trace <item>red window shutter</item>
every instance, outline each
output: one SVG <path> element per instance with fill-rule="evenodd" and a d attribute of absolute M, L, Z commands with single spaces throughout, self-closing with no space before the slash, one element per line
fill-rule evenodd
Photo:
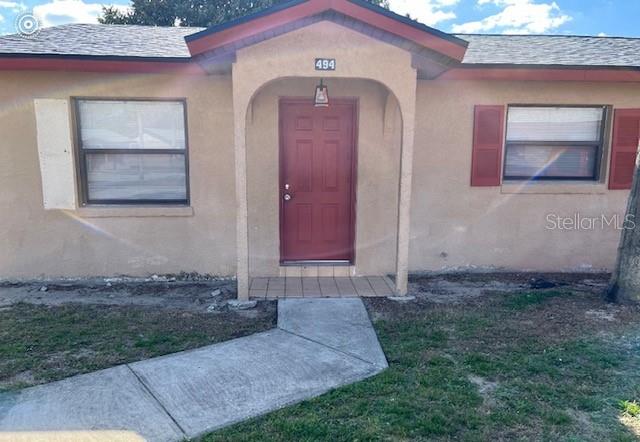
<path fill-rule="evenodd" d="M 630 189 L 632 184 L 634 170 L 636 157 L 640 140 L 640 109 L 617 109 L 614 114 L 613 133 L 613 140 L 611 146 L 611 155 L 609 185 L 609 189 Z"/>
<path fill-rule="evenodd" d="M 499 186 L 501 182 L 501 172 L 504 124 L 504 106 L 497 106 L 475 105 L 472 161 L 471 186 Z"/>

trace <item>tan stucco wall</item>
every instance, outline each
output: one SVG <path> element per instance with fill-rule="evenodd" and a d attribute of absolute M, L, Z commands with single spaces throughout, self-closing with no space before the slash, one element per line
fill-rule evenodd
<path fill-rule="evenodd" d="M 410 269 L 414 271 L 465 268 L 492 268 L 545 270 L 549 271 L 610 269 L 614 263 L 619 234 L 615 229 L 588 231 L 548 230 L 546 215 L 555 213 L 568 217 L 578 212 L 583 216 L 624 214 L 628 191 L 609 191 L 606 187 L 606 174 L 601 185 L 538 185 L 527 192 L 549 192 L 545 194 L 512 194 L 514 186 L 489 188 L 469 187 L 470 178 L 474 104 L 516 104 L 527 103 L 612 105 L 616 107 L 640 107 L 640 85 L 634 84 L 461 81 L 420 81 L 418 87 L 416 132 L 411 229 Z M 584 192 L 588 194 L 561 194 L 564 192 Z"/>
<path fill-rule="evenodd" d="M 395 268 L 400 148 L 399 114 L 396 101 L 383 86 L 375 82 L 363 80 L 333 79 L 327 81 L 330 97 L 358 97 L 359 119 L 358 131 L 357 164 L 356 238 L 356 255 L 355 270 L 357 274 L 372 275 L 393 272 Z M 279 175 L 278 98 L 311 96 L 317 83 L 314 79 L 284 79 L 268 85 L 255 96 L 250 109 L 247 124 L 247 150 L 250 272 L 252 276 L 277 275 L 279 266 Z M 388 126 L 385 131 L 385 119 Z"/>
<path fill-rule="evenodd" d="M 0 277 L 9 278 L 48 276 L 143 275 L 189 271 L 231 276 L 235 271 L 235 199 L 233 173 L 232 103 L 230 78 L 188 76 L 184 77 L 153 75 L 109 75 L 105 74 L 2 72 L 0 80 L 0 190 Z M 194 216 L 107 217 L 86 217 L 83 211 L 44 210 L 36 136 L 36 125 L 33 98 L 67 98 L 71 96 L 146 97 L 186 97 L 187 101 L 192 206 Z M 126 209 L 115 215 L 151 215 L 155 213 L 133 209 Z M 156 210 L 155 214 L 171 214 L 176 212 Z"/>
<path fill-rule="evenodd" d="M 359 125 L 356 236 L 356 271 L 361 274 L 393 273 L 396 265 L 401 145 L 401 126 L 409 124 L 400 115 L 398 104 L 406 103 L 412 120 L 410 59 L 405 52 L 332 24 L 318 24 L 239 52 L 234 74 L 241 84 L 233 84 L 230 77 L 7 72 L 0 73 L 0 249 L 0 278 L 49 276 L 142 275 L 188 271 L 225 275 L 236 273 L 237 229 L 236 161 L 234 155 L 234 132 L 239 130 L 238 115 L 246 122 L 249 266 L 252 275 L 276 274 L 279 255 L 277 97 L 310 95 L 319 75 L 308 65 L 314 56 L 338 57 L 338 72 L 323 74 L 333 96 L 359 97 Z M 545 230 L 546 214 L 597 216 L 623 212 L 627 191 L 607 191 L 604 176 L 602 185 L 541 185 L 528 190 L 528 194 L 513 193 L 514 187 L 476 188 L 469 187 L 474 105 L 520 103 L 605 104 L 617 107 L 640 107 L 640 84 L 448 81 L 418 81 L 411 209 L 410 269 L 414 271 L 468 268 L 558 270 L 611 268 L 619 233 L 611 228 L 587 232 Z M 38 98 L 66 99 L 76 96 L 187 98 L 192 214 L 173 210 L 43 210 L 33 99 Z M 252 105 L 234 109 L 234 96 Z"/>

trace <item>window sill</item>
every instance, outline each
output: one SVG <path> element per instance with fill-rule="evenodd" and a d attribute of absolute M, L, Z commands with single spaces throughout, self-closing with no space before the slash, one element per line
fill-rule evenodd
<path fill-rule="evenodd" d="M 607 184 L 600 182 L 574 181 L 504 181 L 501 187 L 501 194 L 603 194 L 607 193 Z"/>
<path fill-rule="evenodd" d="M 76 212 L 80 217 L 87 218 L 116 218 L 121 217 L 134 218 L 157 217 L 189 217 L 194 215 L 193 207 L 189 206 L 102 206 L 96 205 L 78 208 Z"/>

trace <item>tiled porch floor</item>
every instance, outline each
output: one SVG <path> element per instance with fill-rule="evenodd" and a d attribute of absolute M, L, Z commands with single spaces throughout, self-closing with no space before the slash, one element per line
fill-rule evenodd
<path fill-rule="evenodd" d="M 260 277 L 252 278 L 250 288 L 250 297 L 256 299 L 295 298 L 346 297 L 376 297 L 395 296 L 394 283 L 386 277 L 380 276 L 363 276 L 361 277 Z"/>

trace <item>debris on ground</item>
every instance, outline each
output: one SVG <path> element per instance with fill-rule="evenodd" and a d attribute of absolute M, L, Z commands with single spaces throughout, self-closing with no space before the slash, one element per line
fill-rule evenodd
<path fill-rule="evenodd" d="M 75 303 L 86 305 L 145 306 L 194 312 L 208 312 L 222 310 L 227 300 L 236 298 L 236 281 L 230 278 L 196 277 L 190 273 L 188 277 L 182 278 L 154 275 L 148 278 L 102 278 L 47 281 L 46 285 L 41 281 L 11 282 L 0 282 L 0 308 L 22 303 L 53 306 Z M 220 307 L 212 307 L 213 303 Z"/>
<path fill-rule="evenodd" d="M 589 310 L 585 311 L 585 316 L 590 317 L 594 319 L 597 319 L 607 321 L 614 321 L 616 320 L 615 313 L 613 312 L 599 309 L 597 310 Z"/>
<path fill-rule="evenodd" d="M 256 307 L 257 303 L 257 301 L 253 300 L 249 300 L 245 301 L 236 299 L 229 299 L 226 303 L 228 307 L 232 309 L 239 310 L 246 310 L 251 309 Z"/>
<path fill-rule="evenodd" d="M 397 302 L 408 302 L 415 301 L 415 296 L 407 295 L 405 296 L 390 296 L 386 298 L 389 299 L 389 300 Z"/>
<path fill-rule="evenodd" d="M 530 280 L 529 284 L 532 289 L 546 289 L 558 287 L 559 285 L 563 285 L 564 284 L 554 282 L 547 279 L 543 277 L 535 277 Z"/>
<path fill-rule="evenodd" d="M 482 396 L 485 407 L 491 407 L 495 406 L 496 402 L 494 395 L 495 390 L 498 388 L 498 383 L 490 381 L 482 377 L 472 374 L 468 375 L 468 379 L 471 383 L 475 385 L 478 390 L 478 393 Z"/>

